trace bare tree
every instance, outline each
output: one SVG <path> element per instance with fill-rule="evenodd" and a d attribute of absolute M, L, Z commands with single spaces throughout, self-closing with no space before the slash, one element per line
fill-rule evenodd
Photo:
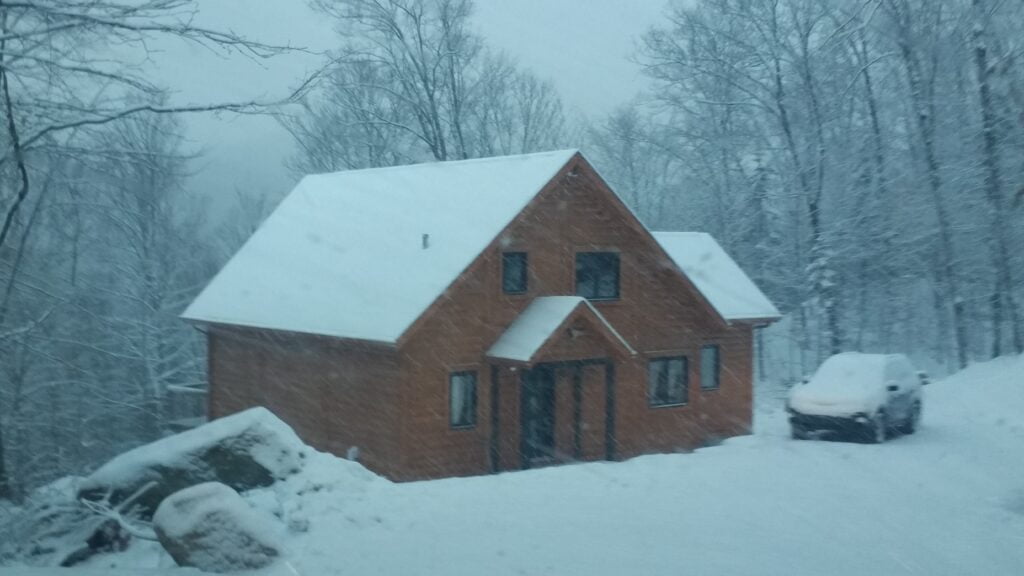
<path fill-rule="evenodd" d="M 143 73 L 150 40 L 159 37 L 171 37 L 206 47 L 214 51 L 241 53 L 253 58 L 269 58 L 290 48 L 265 44 L 230 33 L 196 26 L 191 22 L 197 9 L 194 0 L 145 0 L 137 2 L 66 2 L 57 0 L 5 1 L 0 1 L 0 94 L 4 117 L 4 139 L 0 159 L 0 169 L 13 164 L 15 175 L 13 182 L 4 180 L 0 189 L 0 247 L 4 246 L 18 212 L 30 194 L 32 177 L 28 157 L 43 144 L 68 144 L 67 136 L 77 128 L 96 126 L 144 112 L 167 113 L 220 111 L 257 112 L 274 103 L 253 101 L 190 105 L 161 105 L 163 89 Z M 281 101 L 293 100 L 309 85 L 307 80 L 296 93 Z"/>
<path fill-rule="evenodd" d="M 472 105 L 468 111 L 469 138 L 467 142 L 471 156 L 504 155 L 559 148 L 566 145 L 568 128 L 561 100 L 551 84 L 539 79 L 531 73 L 517 68 L 504 57 L 491 57 L 485 61 L 480 83 Z"/>
<path fill-rule="evenodd" d="M 314 0 L 313 6 L 334 20 L 343 39 L 324 89 L 306 99 L 300 112 L 284 119 L 284 124 L 296 138 L 300 151 L 291 166 L 299 173 L 390 165 L 426 159 L 444 160 L 535 151 L 562 146 L 568 129 L 561 102 L 551 85 L 514 65 L 509 59 L 489 52 L 482 39 L 468 30 L 473 4 L 468 0 Z"/>
<path fill-rule="evenodd" d="M 800 355 L 815 359 L 843 348 L 891 350 L 903 345 L 960 367 L 981 353 L 1006 353 L 1008 332 L 1016 348 L 1022 329 L 1019 307 L 1024 260 L 1011 248 L 1022 243 L 1021 216 L 1011 199 L 1024 172 L 1023 77 L 1019 72 L 1020 49 L 1014 38 L 1024 19 L 1024 8 L 1015 3 L 953 2 L 936 3 L 919 0 L 810 1 L 806 0 L 710 0 L 672 7 L 665 22 L 644 36 L 639 58 L 655 87 L 636 112 L 682 169 L 669 178 L 667 204 L 672 225 L 693 225 L 679 214 L 698 213 L 697 226 L 719 236 L 749 270 L 764 264 L 764 252 L 753 249 L 759 237 L 772 236 L 773 270 L 756 273 L 793 322 Z M 603 153 L 599 167 L 608 174 L 626 173 L 630 160 Z M 640 195 L 657 199 L 662 189 L 645 189 Z"/>
<path fill-rule="evenodd" d="M 373 121 L 399 129 L 424 145 L 435 160 L 468 157 L 465 142 L 465 105 L 470 98 L 475 79 L 467 73 L 479 57 L 481 48 L 479 39 L 467 31 L 467 23 L 472 4 L 467 0 L 314 0 L 313 5 L 338 22 L 339 29 L 349 40 L 341 49 L 337 59 L 340 63 L 359 62 L 379 68 L 376 77 L 385 82 L 364 85 L 372 89 L 376 98 L 391 100 L 390 105 L 376 113 L 370 106 L 357 112 L 369 115 Z M 356 76 L 353 80 L 360 83 L 363 78 Z"/>
<path fill-rule="evenodd" d="M 927 184 L 936 218 L 938 242 L 936 258 L 936 267 L 944 298 L 951 303 L 958 365 L 962 368 L 967 365 L 969 348 L 965 305 L 955 264 L 956 259 L 951 219 L 945 198 L 937 150 L 935 87 L 937 76 L 937 54 L 934 50 L 922 53 L 924 39 L 915 35 L 921 30 L 935 30 L 942 13 L 940 5 L 925 9 L 931 17 L 927 18 L 920 14 L 915 15 L 911 4 L 905 0 L 887 0 L 886 4 L 893 26 L 893 38 L 903 63 L 909 88 L 911 104 L 924 158 Z"/>
<path fill-rule="evenodd" d="M 978 84 L 978 100 L 982 122 L 981 141 L 985 197 L 988 202 L 992 220 L 992 255 L 996 270 L 996 282 L 991 297 L 993 320 L 992 357 L 999 357 L 1003 352 L 1004 312 L 1007 316 L 1011 327 L 1014 350 L 1018 353 L 1024 352 L 1024 338 L 1020 324 L 1018 311 L 1013 292 L 1014 286 L 1010 256 L 1010 236 L 1007 219 L 1008 206 L 1004 198 L 994 97 L 991 82 L 991 65 L 986 35 L 990 15 L 986 5 L 978 0 L 971 0 L 974 14 L 971 38 L 973 45 L 974 63 Z"/>
<path fill-rule="evenodd" d="M 670 189 L 678 179 L 679 164 L 669 145 L 656 133 L 657 129 L 647 117 L 643 116 L 637 106 L 623 106 L 615 111 L 599 126 L 592 130 L 592 145 L 590 149 L 594 160 L 615 190 L 646 224 L 658 229 L 669 224 L 670 220 L 667 203 L 671 195 Z"/>
<path fill-rule="evenodd" d="M 726 2 L 704 5 L 700 11 L 681 7 L 673 13 L 671 30 L 654 30 L 645 37 L 644 54 L 648 73 L 674 90 L 664 101 L 676 108 L 691 113 L 696 109 L 717 115 L 736 114 L 738 110 L 756 111 L 760 123 L 769 130 L 762 137 L 784 153 L 809 226 L 807 274 L 809 298 L 820 308 L 822 332 L 828 352 L 838 352 L 843 346 L 839 309 L 838 280 L 822 217 L 828 164 L 828 124 L 836 115 L 825 110 L 824 84 L 832 79 L 822 77 L 833 31 L 827 29 L 824 6 L 807 2 L 765 2 Z M 733 172 L 728 159 L 719 162 L 721 175 Z M 845 68 L 832 65 L 828 69 L 832 76 L 844 73 Z"/>
<path fill-rule="evenodd" d="M 57 174 L 53 192 L 31 207 L 37 219 L 21 249 L 26 258 L 10 292 L 8 324 L 26 328 L 10 335 L 10 345 L 0 346 L 0 397 L 4 398 L 3 430 L 8 468 L 15 493 L 69 471 L 80 470 L 97 459 L 165 433 L 169 425 L 167 391 L 176 387 L 204 387 L 203 346 L 198 334 L 177 317 L 215 267 L 197 232 L 203 228 L 204 204 L 182 187 L 189 157 L 182 152 L 179 130 L 171 115 L 135 115 L 109 124 L 91 134 L 89 156 L 68 157 L 66 166 L 51 164 L 51 174 Z"/>
<path fill-rule="evenodd" d="M 292 135 L 300 152 L 288 161 L 290 168 L 298 174 L 304 174 L 408 163 L 417 153 L 416 142 L 397 119 L 408 113 L 401 102 L 386 96 L 382 98 L 379 87 L 392 85 L 391 71 L 367 61 L 358 60 L 334 66 L 326 77 L 322 90 L 303 100 L 299 111 L 280 117 L 282 124 Z"/>
<path fill-rule="evenodd" d="M 117 363 L 126 359 L 101 330 L 107 286 L 88 285 L 97 275 L 89 248 L 105 245 L 85 224 L 111 196 L 97 173 L 85 167 L 137 162 L 147 151 L 118 149 L 109 138 L 108 127 L 143 115 L 214 111 L 261 113 L 280 103 L 298 99 L 318 77 L 314 74 L 281 100 L 186 104 L 167 104 L 162 86 L 146 75 L 151 42 L 162 37 L 205 47 L 213 54 L 240 54 L 253 59 L 270 58 L 293 48 L 264 44 L 228 32 L 195 26 L 195 0 L 70 1 L 60 0 L 1 0 L 0 7 L 0 183 L 0 334 L 5 334 L 0 363 L 10 370 L 0 380 L 0 394 L 5 400 L 0 420 L 0 490 L 12 490 L 11 469 L 39 471 L 16 479 L 24 487 L 81 461 L 83 440 L 71 434 L 116 405 L 114 389 L 129 376 Z M 153 277 L 148 290 L 170 290 L 169 279 Z M 30 451 L 35 438 L 48 438 L 50 450 Z M 113 234 L 119 221 L 112 209 L 103 231 Z M 69 402 L 65 390 L 80 392 L 87 401 Z M 150 253 L 148 263 L 155 266 L 165 254 Z M 30 432 L 46 425 L 45 435 Z"/>

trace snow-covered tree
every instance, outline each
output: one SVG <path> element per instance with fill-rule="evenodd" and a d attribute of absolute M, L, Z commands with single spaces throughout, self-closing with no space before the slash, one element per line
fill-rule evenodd
<path fill-rule="evenodd" d="M 400 164 L 426 160 L 445 160 L 545 150 L 567 145 L 567 123 L 560 99 L 551 86 L 488 48 L 481 37 L 470 30 L 471 0 L 313 0 L 313 6 L 336 23 L 341 41 L 324 87 L 305 98 L 302 110 L 285 118 L 284 124 L 295 137 L 300 153 L 291 161 L 296 172 L 305 173 Z"/>

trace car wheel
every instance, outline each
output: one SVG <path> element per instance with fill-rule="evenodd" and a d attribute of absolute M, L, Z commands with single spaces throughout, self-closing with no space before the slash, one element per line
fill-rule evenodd
<path fill-rule="evenodd" d="M 885 442 L 888 436 L 888 430 L 889 424 L 885 411 L 879 411 L 875 417 L 867 424 L 866 439 L 869 443 L 879 444 Z"/>
<path fill-rule="evenodd" d="M 903 423 L 900 430 L 902 433 L 910 435 L 915 433 L 921 417 L 922 408 L 920 402 L 915 402 L 912 407 L 911 410 L 906 419 Z"/>

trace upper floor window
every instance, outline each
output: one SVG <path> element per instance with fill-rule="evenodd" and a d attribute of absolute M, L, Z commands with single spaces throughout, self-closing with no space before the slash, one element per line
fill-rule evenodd
<path fill-rule="evenodd" d="M 716 345 L 707 345 L 702 347 L 701 352 L 700 378 L 701 382 L 701 388 L 705 390 L 716 389 L 720 386 L 720 360 L 719 347 Z"/>
<path fill-rule="evenodd" d="M 687 357 L 664 357 L 650 360 L 648 366 L 648 399 L 650 407 L 658 407 L 685 405 L 688 401 L 688 388 Z"/>
<path fill-rule="evenodd" d="M 520 294 L 527 292 L 528 282 L 528 260 L 527 253 L 523 252 L 506 252 L 502 254 L 502 286 L 503 292 L 510 294 Z"/>
<path fill-rule="evenodd" d="M 476 422 L 477 386 L 477 374 L 473 371 L 451 372 L 449 380 L 450 424 L 452 428 L 465 428 L 474 426 Z"/>
<path fill-rule="evenodd" d="M 614 252 L 582 252 L 576 254 L 576 295 L 591 299 L 618 299 L 620 294 L 619 279 L 619 254 Z"/>

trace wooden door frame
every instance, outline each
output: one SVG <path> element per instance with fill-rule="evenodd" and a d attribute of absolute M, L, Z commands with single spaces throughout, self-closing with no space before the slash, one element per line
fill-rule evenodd
<path fill-rule="evenodd" d="M 490 373 L 490 392 L 489 396 L 490 408 L 489 462 L 490 472 L 497 473 L 501 471 L 501 453 L 499 433 L 500 429 L 500 366 L 492 363 Z"/>
<path fill-rule="evenodd" d="M 610 357 L 559 361 L 541 362 L 534 366 L 546 365 L 555 370 L 565 367 L 571 368 L 572 405 L 572 452 L 575 459 L 582 458 L 582 411 L 583 393 L 582 378 L 583 368 L 589 366 L 605 366 L 605 459 L 611 461 L 616 459 L 616 373 L 614 360 Z M 501 365 L 492 364 L 490 374 L 490 414 L 489 461 L 491 474 L 502 471 L 501 450 L 501 430 L 500 407 L 501 398 L 500 373 Z M 520 460 L 519 469 L 529 469 L 529 461 L 525 456 L 522 413 L 522 395 L 526 377 L 531 368 L 520 370 L 517 389 L 520 416 L 518 424 Z"/>

